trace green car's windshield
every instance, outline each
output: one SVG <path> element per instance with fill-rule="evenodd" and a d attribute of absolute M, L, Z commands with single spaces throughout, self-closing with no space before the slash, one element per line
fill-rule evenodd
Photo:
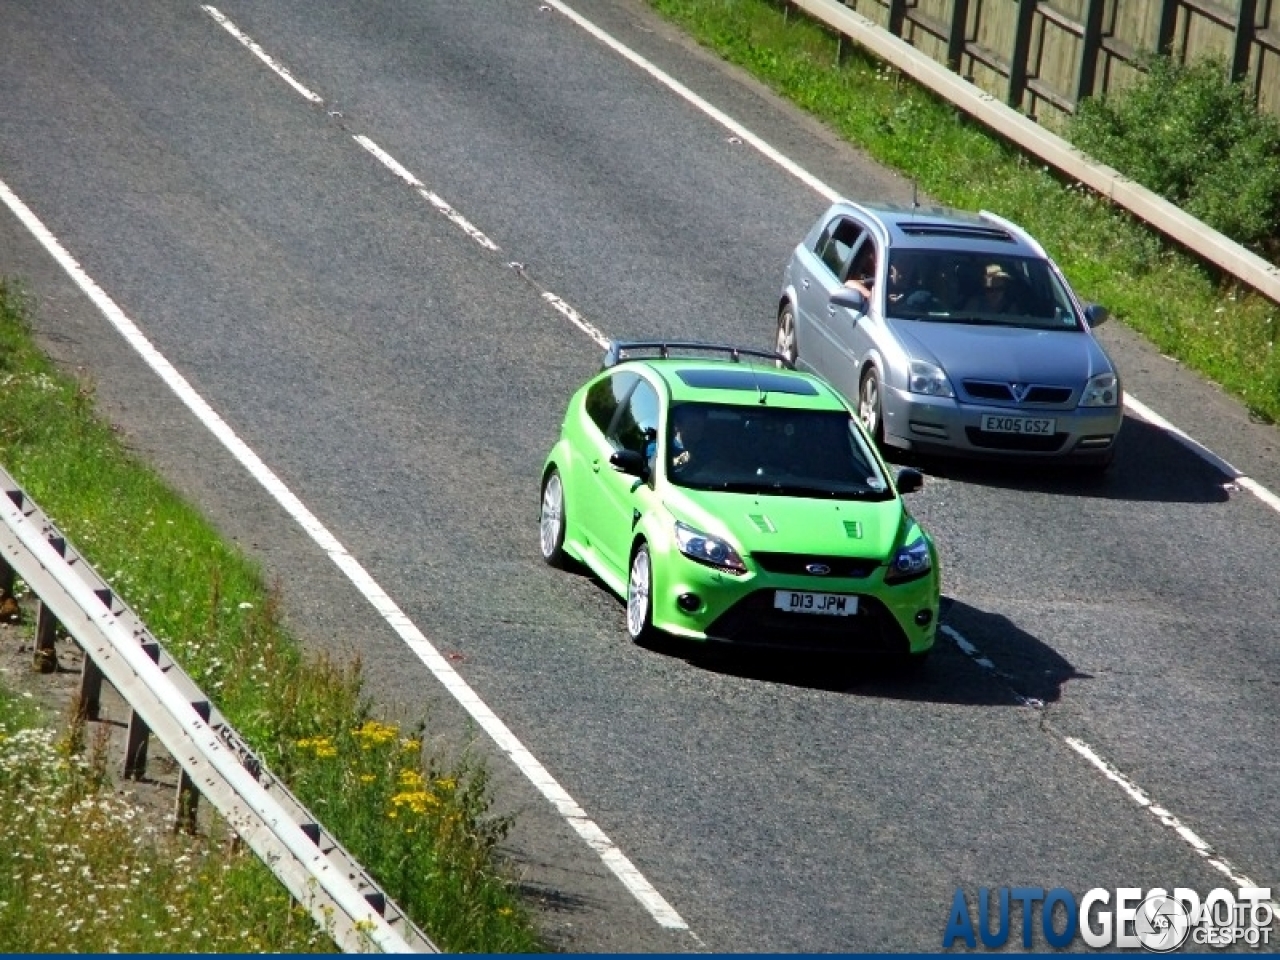
<path fill-rule="evenodd" d="M 893 497 L 891 488 L 856 424 L 847 412 L 791 409 L 763 404 L 742 405 L 683 403 L 672 408 L 667 437 L 666 473 L 671 483 L 688 488 L 765 495 L 835 499 L 885 500 Z"/>
<path fill-rule="evenodd" d="M 909 249 L 892 251 L 888 267 L 884 309 L 887 317 L 932 322 L 1014 326 L 1041 329 L 1082 329 L 1080 320 L 1062 280 L 1046 259 L 1004 255 L 1000 256 L 966 251 Z"/>

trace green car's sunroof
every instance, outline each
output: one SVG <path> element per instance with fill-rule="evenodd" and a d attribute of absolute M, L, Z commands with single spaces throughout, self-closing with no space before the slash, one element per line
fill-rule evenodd
<path fill-rule="evenodd" d="M 815 396 L 817 392 L 813 385 L 805 380 L 755 369 L 738 367 L 728 367 L 721 369 L 689 369 L 676 371 L 677 375 L 687 386 L 698 389 L 758 391 L 806 396 Z"/>

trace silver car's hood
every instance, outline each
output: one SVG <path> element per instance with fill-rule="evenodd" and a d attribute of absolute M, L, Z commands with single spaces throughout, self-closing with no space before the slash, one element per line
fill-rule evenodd
<path fill-rule="evenodd" d="M 1071 385 L 1076 385 L 1097 373 L 1111 372 L 1113 368 L 1102 348 L 1090 334 L 1077 330 L 1046 330 L 993 325 L 989 326 L 894 319 L 887 321 L 911 357 L 937 363 L 952 380 L 976 379 Z"/>

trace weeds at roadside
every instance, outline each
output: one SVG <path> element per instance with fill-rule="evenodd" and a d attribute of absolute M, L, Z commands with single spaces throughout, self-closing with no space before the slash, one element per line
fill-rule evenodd
<path fill-rule="evenodd" d="M 421 736 L 379 723 L 361 690 L 360 666 L 306 656 L 282 625 L 277 597 L 256 565 L 220 538 L 213 528 L 125 449 L 110 428 L 92 416 L 92 391 L 57 372 L 31 339 L 31 304 L 13 282 L 0 279 L 0 462 L 135 612 L 260 756 L 438 946 L 449 952 L 529 953 L 544 949 L 513 887 L 491 856 L 511 823 L 490 813 L 491 798 L 485 769 L 465 758 L 451 765 L 422 753 Z M 163 825 L 142 823 L 136 808 L 112 789 L 99 743 L 73 720 L 62 737 L 12 693 L 0 694 L 0 952 L 332 952 L 333 944 L 260 861 L 223 838 L 171 836 Z"/>

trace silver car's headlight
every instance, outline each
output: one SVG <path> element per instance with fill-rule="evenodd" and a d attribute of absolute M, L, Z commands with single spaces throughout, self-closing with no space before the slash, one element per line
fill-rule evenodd
<path fill-rule="evenodd" d="M 908 388 L 910 392 L 929 396 L 946 397 L 954 397 L 954 393 L 946 375 L 939 366 L 925 361 L 912 361 L 909 366 Z"/>
<path fill-rule="evenodd" d="M 723 539 L 701 532 L 681 522 L 675 522 L 675 535 L 677 546 L 682 553 L 694 560 L 735 575 L 746 573 L 745 564 L 736 549 Z"/>
<path fill-rule="evenodd" d="M 1120 402 L 1120 390 L 1118 378 L 1114 373 L 1102 373 L 1094 376 L 1088 381 L 1082 394 L 1079 406 L 1084 407 L 1114 407 Z"/>

